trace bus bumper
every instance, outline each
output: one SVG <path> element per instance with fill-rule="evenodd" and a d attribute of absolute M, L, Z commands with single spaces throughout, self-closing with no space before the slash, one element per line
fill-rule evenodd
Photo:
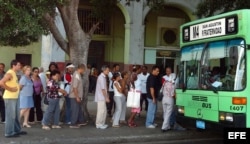
<path fill-rule="evenodd" d="M 196 127 L 197 120 L 199 121 L 203 121 L 205 124 L 205 129 L 214 129 L 223 130 L 224 127 L 230 127 L 245 128 L 246 126 L 246 115 L 244 114 L 233 114 L 233 120 L 232 122 L 226 121 L 221 121 L 217 122 L 209 121 L 201 119 L 193 118 L 185 116 L 181 114 L 177 114 L 176 119 L 176 121 L 182 125 L 182 126 L 187 127 Z"/>

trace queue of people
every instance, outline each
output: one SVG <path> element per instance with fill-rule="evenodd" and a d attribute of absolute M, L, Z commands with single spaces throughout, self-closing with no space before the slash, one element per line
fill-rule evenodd
<path fill-rule="evenodd" d="M 131 127 L 137 127 L 135 120 L 136 115 L 140 114 L 143 109 L 143 102 L 145 101 L 146 120 L 145 124 L 146 128 L 155 128 L 159 125 L 155 123 L 155 117 L 157 109 L 157 98 L 159 90 L 163 88 L 163 101 L 162 99 L 164 121 L 161 128 L 163 133 L 171 129 L 170 122 L 171 116 L 174 117 L 173 111 L 174 107 L 175 85 L 176 75 L 172 73 L 170 67 L 166 67 L 166 75 L 159 79 L 159 67 L 153 66 L 151 73 L 148 73 L 148 68 L 145 66 L 134 66 L 132 72 L 120 72 L 120 66 L 117 64 L 113 65 L 112 70 L 107 66 L 102 66 L 99 76 L 96 69 L 91 69 L 83 64 L 81 64 L 76 67 L 71 63 L 67 64 L 65 74 L 62 76 L 58 70 L 56 63 L 50 63 L 47 73 L 44 73 L 43 68 L 24 66 L 22 69 L 20 80 L 18 80 L 17 73 L 21 68 L 21 63 L 15 60 L 11 61 L 11 69 L 5 73 L 4 70 L 4 64 L 0 63 L 0 103 L 1 121 L 5 123 L 5 137 L 16 137 L 28 133 L 21 131 L 21 127 L 31 128 L 34 122 L 41 122 L 43 130 L 58 129 L 62 127 L 59 125 L 60 119 L 60 112 L 63 113 L 64 122 L 71 128 L 79 128 L 87 123 L 84 117 L 83 104 L 85 91 L 83 90 L 86 80 L 83 80 L 83 74 L 87 71 L 89 76 L 96 77 L 95 82 L 91 89 L 87 89 L 87 92 L 94 92 L 97 105 L 97 111 L 95 124 L 98 129 L 107 129 L 106 119 L 107 115 L 112 117 L 112 127 L 119 128 L 123 123 Z M 126 117 L 127 103 L 126 101 L 129 91 L 133 91 L 140 95 L 139 107 L 131 107 L 131 114 L 126 122 Z M 47 108 L 43 112 L 41 103 L 45 103 L 46 100 Z M 60 108 L 60 100 L 64 99 L 64 109 Z M 23 122 L 21 126 L 19 122 Z"/>

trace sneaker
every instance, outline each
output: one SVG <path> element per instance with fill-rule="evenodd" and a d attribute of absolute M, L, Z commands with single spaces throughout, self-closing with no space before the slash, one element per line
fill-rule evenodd
<path fill-rule="evenodd" d="M 52 129 L 48 126 L 44 125 L 43 124 L 42 129 L 47 130 L 49 130 Z"/>
<path fill-rule="evenodd" d="M 52 125 L 52 129 L 60 129 L 61 127 L 62 126 L 56 125 Z"/>
<path fill-rule="evenodd" d="M 72 125 L 70 126 L 69 127 L 69 128 L 73 128 L 74 129 L 75 128 L 76 129 L 81 127 L 76 125 Z"/>
<path fill-rule="evenodd" d="M 156 127 L 159 125 L 155 123 L 153 125 Z"/>
<path fill-rule="evenodd" d="M 153 129 L 156 128 L 154 125 L 150 125 L 145 128 Z"/>
<path fill-rule="evenodd" d="M 116 128 L 120 128 L 122 126 L 118 125 L 114 125 L 111 127 Z"/>
<path fill-rule="evenodd" d="M 105 129 L 109 126 L 107 125 L 96 125 L 96 128 L 99 129 Z"/>

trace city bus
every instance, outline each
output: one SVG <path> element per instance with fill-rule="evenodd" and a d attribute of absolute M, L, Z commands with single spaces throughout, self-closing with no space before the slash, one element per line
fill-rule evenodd
<path fill-rule="evenodd" d="M 202 129 L 206 129 L 208 125 L 214 124 L 226 127 L 235 127 L 239 128 L 250 127 L 250 103 L 248 102 L 250 98 L 250 79 L 247 74 L 250 72 L 250 67 L 246 65 L 250 63 L 250 10 L 238 10 L 202 19 L 187 23 L 181 26 L 180 39 L 181 53 L 179 73 L 179 83 L 180 89 L 176 89 L 176 103 L 178 110 L 177 116 L 180 118 L 189 119 L 196 128 Z"/>

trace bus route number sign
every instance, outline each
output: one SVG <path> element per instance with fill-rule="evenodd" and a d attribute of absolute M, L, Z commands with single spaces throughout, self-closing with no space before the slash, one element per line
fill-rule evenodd
<path fill-rule="evenodd" d="M 230 16 L 232 17 L 222 18 L 205 22 L 189 26 L 183 28 L 182 32 L 183 42 L 187 42 L 197 40 L 215 37 L 220 36 L 228 35 L 229 34 L 233 34 L 237 33 L 238 29 L 238 27 L 237 16 Z"/>

